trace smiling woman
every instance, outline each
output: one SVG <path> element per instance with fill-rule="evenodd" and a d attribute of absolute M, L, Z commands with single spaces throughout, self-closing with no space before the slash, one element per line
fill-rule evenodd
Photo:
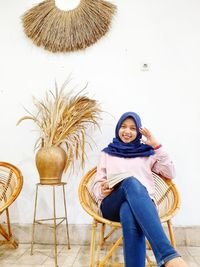
<path fill-rule="evenodd" d="M 46 0 L 27 11 L 22 17 L 25 34 L 38 46 L 40 46 L 52 52 L 68 52 L 83 49 L 91 45 L 101 38 L 109 29 L 113 15 L 116 9 L 116 6 L 103 0 L 92 1 L 94 0 L 81 0 L 77 7 L 71 10 L 64 10 L 59 8 L 54 0 Z"/>
<path fill-rule="evenodd" d="M 153 174 L 153 172 L 159 175 L 164 176 L 169 180 L 175 177 L 174 166 L 168 155 L 157 141 L 151 132 L 146 128 L 142 126 L 140 116 L 134 112 L 126 112 L 120 118 L 115 129 L 115 136 L 112 142 L 106 147 L 100 153 L 96 176 L 93 183 L 92 191 L 94 198 L 98 204 L 100 211 L 104 219 L 121 223 L 123 236 L 123 245 L 125 266 L 130 267 L 134 266 L 141 267 L 145 267 L 146 243 L 145 238 L 148 240 L 154 253 L 158 267 L 188 267 L 169 241 L 162 227 L 156 205 L 156 189 Z M 145 143 L 141 142 L 142 136 L 146 137 Z"/>

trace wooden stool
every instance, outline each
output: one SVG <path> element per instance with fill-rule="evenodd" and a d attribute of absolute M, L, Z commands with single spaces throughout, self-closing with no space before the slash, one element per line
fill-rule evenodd
<path fill-rule="evenodd" d="M 38 224 L 42 224 L 47 221 L 53 221 L 53 226 L 52 226 L 45 224 L 49 227 L 54 229 L 54 246 L 55 256 L 54 254 L 55 262 L 55 267 L 57 267 L 57 236 L 56 232 L 57 228 L 61 223 L 65 221 L 66 225 L 67 240 L 68 244 L 68 249 L 70 249 L 69 233 L 67 215 L 66 201 L 65 194 L 65 187 L 66 183 L 62 182 L 58 184 L 52 184 L 46 185 L 39 183 L 36 184 L 35 206 L 34 209 L 34 216 L 32 228 L 32 234 L 31 251 L 31 255 L 33 255 L 34 236 L 35 230 L 35 225 Z M 53 218 L 41 219 L 37 219 L 36 221 L 37 200 L 38 196 L 38 191 L 39 187 L 45 187 L 48 186 L 52 187 L 53 191 Z M 62 186 L 63 190 L 63 194 L 64 208 L 65 216 L 63 217 L 56 217 L 56 207 L 55 188 L 58 186 Z M 57 220 L 62 220 L 58 223 L 57 224 Z"/>

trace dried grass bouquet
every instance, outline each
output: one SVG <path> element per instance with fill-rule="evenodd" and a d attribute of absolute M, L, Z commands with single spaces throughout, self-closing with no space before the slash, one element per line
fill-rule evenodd
<path fill-rule="evenodd" d="M 33 120 L 38 127 L 40 132 L 40 136 L 35 145 L 35 149 L 41 145 L 46 148 L 54 146 L 66 145 L 67 162 L 65 170 L 72 164 L 73 165 L 75 159 L 81 159 L 82 167 L 84 166 L 85 144 L 86 131 L 89 125 L 91 125 L 99 127 L 100 112 L 101 112 L 98 102 L 96 100 L 88 98 L 86 94 L 82 94 L 85 88 L 76 94 L 72 90 L 65 94 L 65 88 L 69 81 L 66 81 L 59 90 L 57 84 L 55 84 L 55 94 L 52 91 L 46 92 L 44 100 L 40 101 L 33 97 L 33 101 L 36 108 L 36 115 L 33 114 L 26 110 L 29 115 L 23 117 L 18 121 L 17 125 L 21 123 L 24 120 Z"/>

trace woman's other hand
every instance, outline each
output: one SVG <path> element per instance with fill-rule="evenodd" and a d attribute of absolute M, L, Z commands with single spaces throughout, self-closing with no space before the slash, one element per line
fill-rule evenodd
<path fill-rule="evenodd" d="M 101 193 L 105 196 L 107 196 L 111 194 L 113 190 L 112 188 L 109 188 L 107 181 L 105 181 L 101 183 Z"/>
<path fill-rule="evenodd" d="M 154 148 L 160 145 L 160 144 L 155 138 L 151 132 L 146 128 L 145 127 L 141 127 L 140 129 L 140 133 L 146 138 L 141 140 L 143 141 L 142 142 L 145 144 L 152 146 Z"/>

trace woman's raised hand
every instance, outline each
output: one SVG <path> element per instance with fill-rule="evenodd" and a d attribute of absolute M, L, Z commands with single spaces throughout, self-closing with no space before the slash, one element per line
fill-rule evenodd
<path fill-rule="evenodd" d="M 155 138 L 151 132 L 146 128 L 145 127 L 141 127 L 139 130 L 141 134 L 145 137 L 145 138 L 146 139 L 142 138 L 142 142 L 145 144 L 152 146 L 154 148 L 160 145 L 160 144 Z"/>

